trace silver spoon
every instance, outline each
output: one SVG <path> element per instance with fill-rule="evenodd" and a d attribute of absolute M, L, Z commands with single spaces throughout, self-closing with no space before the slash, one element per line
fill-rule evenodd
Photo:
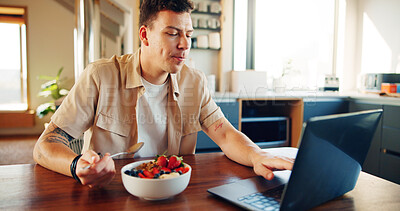
<path fill-rule="evenodd" d="M 121 155 L 128 155 L 133 154 L 137 152 L 142 148 L 144 144 L 143 142 L 138 142 L 140 143 L 137 143 L 133 145 L 129 148 L 128 149 L 127 151 L 123 152 L 116 153 L 110 156 L 111 158 Z M 84 170 L 89 168 L 93 165 L 91 164 L 87 166 L 82 168 Z"/>

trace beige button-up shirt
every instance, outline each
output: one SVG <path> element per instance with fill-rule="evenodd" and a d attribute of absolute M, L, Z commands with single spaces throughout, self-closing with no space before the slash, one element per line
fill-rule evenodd
<path fill-rule="evenodd" d="M 143 95 L 145 89 L 141 81 L 141 70 L 139 58 L 140 48 L 136 53 L 119 57 L 115 56 L 109 59 L 103 59 L 90 64 L 86 68 L 75 85 L 51 119 L 53 123 L 73 137 L 77 138 L 85 132 L 83 151 L 90 149 L 103 154 L 107 152 L 114 153 L 127 150 L 130 146 L 138 142 L 138 133 L 136 113 L 138 99 Z M 197 132 L 203 128 L 207 128 L 224 115 L 220 109 L 213 100 L 207 88 L 205 76 L 202 72 L 190 68 L 185 65 L 180 72 L 170 75 L 168 95 L 167 112 L 168 154 L 194 154 L 197 138 Z"/>

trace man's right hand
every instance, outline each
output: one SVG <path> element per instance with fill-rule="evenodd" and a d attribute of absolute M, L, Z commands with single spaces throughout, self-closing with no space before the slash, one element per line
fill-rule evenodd
<path fill-rule="evenodd" d="M 109 153 L 106 153 L 102 159 L 98 154 L 91 150 L 84 152 L 81 157 L 78 161 L 76 169 L 76 174 L 80 180 L 83 185 L 88 185 L 90 188 L 95 187 L 101 187 L 106 185 L 111 182 L 116 172 L 114 162 Z M 87 169 L 82 169 L 89 165 L 92 165 Z"/>

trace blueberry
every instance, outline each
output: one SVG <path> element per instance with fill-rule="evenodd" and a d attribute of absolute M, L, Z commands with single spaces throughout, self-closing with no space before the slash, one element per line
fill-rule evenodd
<path fill-rule="evenodd" d="M 133 170 L 132 172 L 131 170 L 130 176 L 134 176 L 137 177 L 138 175 L 138 171 L 137 170 Z"/>
<path fill-rule="evenodd" d="M 130 170 L 126 170 L 124 173 L 128 175 L 130 175 L 131 171 Z"/>
<path fill-rule="evenodd" d="M 160 176 L 159 172 L 158 174 L 156 174 L 155 173 L 154 178 L 159 178 Z"/>

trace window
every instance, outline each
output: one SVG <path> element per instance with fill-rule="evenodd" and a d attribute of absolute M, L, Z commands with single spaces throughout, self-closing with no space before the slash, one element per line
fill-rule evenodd
<path fill-rule="evenodd" d="M 242 0 L 235 0 L 234 45 L 234 70 L 254 69 L 257 71 L 266 71 L 269 79 L 283 77 L 287 88 L 293 90 L 300 89 L 316 89 L 321 78 L 326 75 L 335 75 L 335 57 L 336 39 L 335 20 L 337 16 L 335 13 L 336 0 L 250 0 L 246 1 Z M 243 31 L 248 31 L 247 38 Z M 242 2 L 246 2 L 244 6 Z M 245 52 L 246 56 L 242 56 Z"/>
<path fill-rule="evenodd" d="M 0 110 L 27 110 L 28 107 L 27 102 L 27 75 L 26 42 L 26 33 L 25 8 L 15 7 L 8 7 L 0 6 L 0 63 Z"/>

